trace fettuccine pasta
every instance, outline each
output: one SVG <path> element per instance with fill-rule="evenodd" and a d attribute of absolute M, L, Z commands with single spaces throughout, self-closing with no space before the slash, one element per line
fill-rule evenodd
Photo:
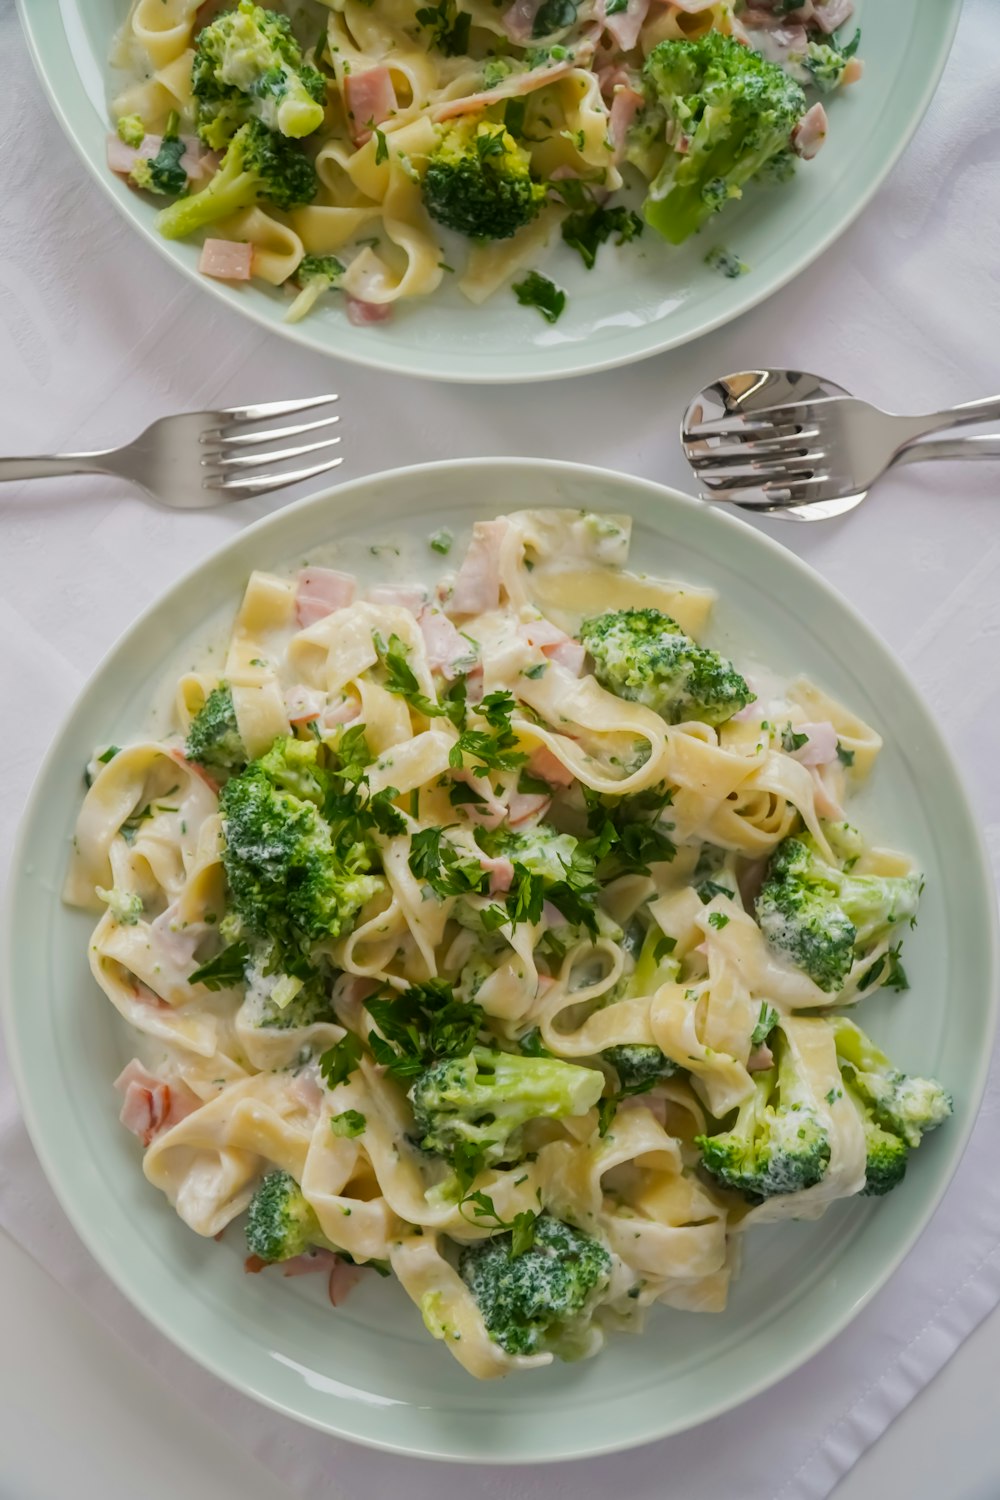
<path fill-rule="evenodd" d="M 905 856 L 869 846 L 846 818 L 850 796 L 875 767 L 879 734 L 808 679 L 765 689 L 706 644 L 714 598 L 707 590 L 628 571 L 629 518 L 546 510 L 476 523 L 461 565 L 433 586 L 396 579 L 360 589 L 355 575 L 323 566 L 250 577 L 220 668 L 189 671 L 176 683 L 174 728 L 163 737 L 95 751 L 67 877 L 66 900 L 100 914 L 89 946 L 92 975 L 136 1039 L 137 1055 L 119 1078 L 123 1121 L 143 1142 L 143 1171 L 195 1233 L 213 1237 L 245 1213 L 249 1269 L 327 1270 L 334 1303 L 367 1267 L 398 1278 L 429 1330 L 472 1375 L 485 1378 L 595 1353 L 612 1330 L 639 1331 L 652 1304 L 721 1313 L 746 1229 L 759 1221 L 819 1215 L 838 1199 L 886 1191 L 902 1178 L 908 1154 L 951 1107 L 939 1085 L 898 1072 L 850 1018 L 852 1006 L 886 986 L 905 988 L 899 938 L 915 915 L 921 880 Z"/>

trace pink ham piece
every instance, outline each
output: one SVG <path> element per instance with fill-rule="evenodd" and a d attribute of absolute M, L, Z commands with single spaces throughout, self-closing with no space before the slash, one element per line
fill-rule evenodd
<path fill-rule="evenodd" d="M 831 763 L 836 759 L 838 739 L 834 726 L 828 720 L 821 723 L 807 723 L 797 726 L 795 733 L 807 735 L 806 742 L 792 753 L 793 758 L 806 766 L 823 766 Z"/>
<path fill-rule="evenodd" d="M 107 164 L 109 169 L 117 175 L 128 176 L 140 154 L 139 150 L 126 144 L 115 132 L 107 135 Z"/>
<path fill-rule="evenodd" d="M 356 581 L 353 575 L 322 567 L 307 567 L 298 573 L 296 583 L 296 619 L 300 628 L 305 629 L 334 612 L 347 607 L 354 601 L 356 590 Z"/>
<path fill-rule="evenodd" d="M 510 798 L 508 821 L 512 828 L 519 828 L 532 821 L 537 821 L 547 812 L 552 798 L 543 794 L 514 792 Z"/>
<path fill-rule="evenodd" d="M 623 52 L 632 51 L 637 45 L 640 31 L 649 10 L 650 0 L 628 0 L 626 8 L 614 14 L 606 16 L 604 23 L 606 31 L 610 34 Z"/>
<path fill-rule="evenodd" d="M 392 302 L 380 303 L 373 303 L 348 295 L 345 300 L 348 319 L 352 326 L 365 326 L 390 320 L 392 316 L 393 306 Z"/>
<path fill-rule="evenodd" d="M 363 1268 L 350 1264 L 337 1256 L 329 1274 L 328 1293 L 331 1304 L 336 1307 L 343 1303 L 353 1288 L 362 1278 Z"/>
<path fill-rule="evenodd" d="M 375 605 L 403 608 L 418 616 L 426 601 L 426 591 L 419 585 L 385 585 L 370 588 L 367 593 L 368 601 Z"/>
<path fill-rule="evenodd" d="M 470 641 L 459 632 L 443 612 L 433 607 L 425 607 L 419 614 L 418 621 L 424 640 L 429 665 L 432 671 L 439 672 L 447 681 L 452 681 L 469 668 L 474 657 L 475 649 Z"/>
<path fill-rule="evenodd" d="M 567 787 L 573 784 L 576 778 L 571 770 L 546 746 L 539 746 L 532 754 L 528 763 L 528 772 L 558 787 Z"/>
<path fill-rule="evenodd" d="M 210 278 L 231 281 L 248 281 L 252 278 L 253 244 L 215 238 L 207 238 L 203 244 L 198 264 L 199 273 Z"/>
<path fill-rule="evenodd" d="M 764 1071 L 773 1066 L 774 1060 L 773 1054 L 766 1043 L 761 1043 L 751 1051 L 747 1064 L 748 1072 Z"/>
<path fill-rule="evenodd" d="M 214 779 L 196 762 L 188 761 L 182 750 L 172 747 L 167 752 L 172 759 L 186 771 L 198 776 L 216 795 L 219 790 L 219 783 Z"/>
<path fill-rule="evenodd" d="M 850 19 L 854 11 L 853 0 L 816 0 L 813 9 L 813 21 L 826 34 L 831 34 Z"/>
<path fill-rule="evenodd" d="M 630 86 L 626 85 L 615 88 L 611 105 L 609 123 L 609 136 L 613 149 L 613 158 L 616 163 L 620 161 L 625 150 L 628 132 L 631 128 L 638 113 L 644 104 L 644 96 Z"/>
<path fill-rule="evenodd" d="M 319 718 L 325 706 L 325 694 L 315 689 L 311 689 L 301 684 L 296 684 L 287 690 L 284 695 L 286 712 L 290 723 L 294 725 L 309 723 Z"/>
<path fill-rule="evenodd" d="M 322 718 L 323 724 L 328 727 L 333 727 L 351 722 L 358 717 L 361 711 L 361 703 L 359 698 L 352 695 L 346 695 L 341 700 L 330 705 L 323 711 Z"/>
<path fill-rule="evenodd" d="M 566 633 L 547 619 L 542 618 L 537 620 L 528 622 L 520 627 L 520 632 L 529 645 L 543 649 L 559 644 L 569 639 Z"/>
<path fill-rule="evenodd" d="M 457 575 L 447 607 L 450 615 L 476 615 L 498 607 L 500 596 L 500 551 L 508 523 L 504 520 L 475 522 L 469 547 Z"/>
<path fill-rule="evenodd" d="M 545 653 L 549 658 L 577 678 L 581 673 L 585 662 L 586 652 L 582 644 L 567 637 L 567 640 L 546 650 Z"/>
<path fill-rule="evenodd" d="M 133 1059 L 114 1081 L 114 1086 L 124 1097 L 119 1118 L 122 1124 L 140 1139 L 143 1146 L 147 1147 L 157 1134 L 184 1118 L 199 1106 L 200 1101 L 183 1085 L 173 1086 L 149 1073 L 137 1059 Z"/>
<path fill-rule="evenodd" d="M 345 76 L 343 88 L 350 131 L 355 145 L 362 146 L 371 139 L 374 125 L 381 124 L 397 111 L 397 101 L 389 68 L 380 66 Z"/>
<path fill-rule="evenodd" d="M 519 45 L 526 45 L 532 38 L 535 20 L 543 0 L 515 0 L 515 3 L 502 15 L 501 22 L 509 39 Z"/>
<path fill-rule="evenodd" d="M 835 821 L 842 821 L 845 815 L 843 809 L 824 780 L 821 767 L 811 766 L 810 771 L 814 785 L 814 802 L 816 813 L 820 818 Z"/>
<path fill-rule="evenodd" d="M 792 148 L 802 159 L 811 160 L 816 156 L 824 143 L 828 132 L 828 118 L 822 103 L 815 103 L 799 121 L 792 132 L 791 141 Z"/>
<path fill-rule="evenodd" d="M 514 868 L 512 862 L 506 857 L 492 857 L 480 854 L 479 864 L 490 875 L 489 888 L 491 895 L 501 894 L 510 890 L 514 876 Z"/>
<path fill-rule="evenodd" d="M 139 158 L 152 159 L 158 154 L 162 144 L 162 137 L 158 135 L 146 135 L 138 148 L 132 147 L 123 142 L 117 134 L 109 134 L 107 138 L 107 163 L 110 170 L 118 175 L 128 176 Z M 213 174 L 217 168 L 219 160 L 215 153 L 205 152 L 196 136 L 182 136 L 185 148 L 181 163 L 190 182 Z"/>

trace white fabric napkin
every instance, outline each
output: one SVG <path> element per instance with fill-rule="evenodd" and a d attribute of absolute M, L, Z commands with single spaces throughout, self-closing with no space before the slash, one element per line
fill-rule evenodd
<path fill-rule="evenodd" d="M 689 349 L 604 376 L 525 390 L 432 386 L 339 365 L 291 347 L 236 317 L 180 278 L 116 216 L 59 132 L 30 68 L 10 0 L 0 0 L 0 52 L 7 68 L 0 103 L 0 452 L 110 446 L 167 411 L 338 388 L 342 394 L 347 477 L 425 458 L 482 453 L 562 455 L 686 486 L 689 478 L 674 435 L 686 399 L 712 376 L 762 362 L 814 369 L 891 408 L 925 410 L 996 390 L 996 337 L 1000 316 L 995 227 L 1000 207 L 1000 117 L 995 60 L 1000 53 L 1000 12 L 991 0 L 969 0 L 943 86 L 915 141 L 876 202 L 834 248 L 778 298 Z M 971 1147 L 932 1225 L 885 1289 L 834 1344 L 770 1393 L 705 1427 L 628 1455 L 542 1470 L 459 1468 L 389 1458 L 329 1439 L 262 1410 L 203 1373 L 143 1322 L 90 1260 L 51 1197 L 21 1125 L 12 1085 L 0 1056 L 0 1223 L 169 1382 L 299 1495 L 378 1500 L 403 1490 L 415 1500 L 602 1500 L 615 1490 L 638 1500 L 659 1500 L 668 1489 L 690 1500 L 821 1500 L 1000 1299 L 1000 1178 L 995 1169 L 997 1067 Z M 41 750 L 99 656 L 148 600 L 240 525 L 282 502 L 273 499 L 215 513 L 161 513 L 111 481 L 90 478 L 0 489 L 0 693 L 7 708 L 0 838 L 8 849 Z M 846 521 L 810 529 L 760 522 L 814 564 L 858 606 L 901 655 L 937 712 L 962 762 L 997 864 L 1000 860 L 1000 788 L 995 770 L 1000 707 L 995 645 L 1000 631 L 999 467 L 986 465 L 903 470 Z"/>

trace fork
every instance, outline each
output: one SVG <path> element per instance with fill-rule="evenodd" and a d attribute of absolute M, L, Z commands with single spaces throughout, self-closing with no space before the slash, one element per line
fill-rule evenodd
<path fill-rule="evenodd" d="M 1000 397 L 991 397 L 919 417 L 889 414 L 815 377 L 792 371 L 754 371 L 724 378 L 702 396 L 725 394 L 724 415 L 709 421 L 690 420 L 705 411 L 697 399 L 690 407 L 681 432 L 687 459 L 704 487 L 703 498 L 780 512 L 795 506 L 800 518 L 814 505 L 833 502 L 825 514 L 837 514 L 862 500 L 873 483 L 892 465 L 934 458 L 1000 457 L 1000 439 L 989 436 L 921 443 L 922 438 L 945 429 L 1000 419 Z M 759 405 L 759 392 L 775 386 L 793 393 L 799 383 L 806 387 L 803 394 L 824 391 L 818 398 Z"/>
<path fill-rule="evenodd" d="M 342 457 L 326 455 L 341 442 L 339 435 L 326 435 L 340 420 L 336 413 L 298 424 L 258 430 L 254 424 L 272 419 L 288 417 L 338 401 L 337 394 L 189 413 L 158 419 L 130 444 L 112 450 L 19 458 L 0 458 L 0 480 L 20 480 L 83 473 L 111 474 L 132 482 L 160 504 L 177 509 L 198 509 L 265 493 L 308 479 L 341 465 Z M 323 460 L 291 471 L 276 471 L 274 467 L 307 454 L 323 452 Z M 289 439 L 323 431 L 318 439 L 289 447 L 283 446 Z"/>

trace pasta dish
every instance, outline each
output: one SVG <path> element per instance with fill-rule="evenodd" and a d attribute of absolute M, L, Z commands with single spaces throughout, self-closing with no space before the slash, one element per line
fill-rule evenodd
<path fill-rule="evenodd" d="M 204 234 L 200 271 L 231 283 L 254 279 L 289 290 L 288 319 L 298 320 L 329 294 L 342 298 L 353 323 L 383 322 L 399 300 L 426 297 L 450 280 L 476 305 L 505 285 L 552 323 L 561 315 L 567 294 L 537 268 L 550 245 L 562 239 L 590 269 L 634 252 L 645 229 L 676 246 L 697 233 L 752 183 L 787 181 L 798 158 L 813 158 L 828 134 L 823 99 L 861 76 L 857 33 L 840 33 L 853 12 L 852 0 L 599 0 L 326 0 L 290 0 L 282 14 L 245 0 L 226 7 L 189 0 L 135 0 L 111 54 L 122 81 L 110 102 L 116 128 L 108 144 L 108 167 L 160 204 L 156 227 L 170 240 Z M 705 259 L 728 275 L 747 268 L 717 244 Z"/>
<path fill-rule="evenodd" d="M 472 1376 L 485 1378 L 596 1353 L 611 1332 L 638 1332 L 651 1305 L 719 1313 L 753 1225 L 822 1215 L 837 1200 L 894 1190 L 923 1135 L 947 1119 L 952 1101 L 938 1082 L 906 1074 L 852 1018 L 863 1001 L 876 1031 L 885 990 L 906 990 L 901 940 L 915 920 L 923 881 L 907 856 L 871 844 L 850 820 L 849 801 L 876 765 L 878 733 L 811 681 L 743 670 L 706 643 L 714 599 L 709 591 L 628 571 L 629 518 L 543 509 L 476 523 L 460 564 L 432 587 L 400 578 L 362 588 L 353 573 L 318 565 L 250 576 L 220 668 L 180 676 L 170 730 L 157 739 L 96 748 L 74 841 L 65 898 L 100 915 L 88 949 L 94 979 L 127 1024 L 137 1053 L 117 1080 L 123 1122 L 143 1145 L 143 1173 L 199 1236 L 218 1236 L 243 1215 L 248 1271 L 323 1272 L 335 1306 L 364 1275 L 397 1277 L 429 1330 Z M 454 546 L 445 530 L 429 538 L 440 565 Z"/>

